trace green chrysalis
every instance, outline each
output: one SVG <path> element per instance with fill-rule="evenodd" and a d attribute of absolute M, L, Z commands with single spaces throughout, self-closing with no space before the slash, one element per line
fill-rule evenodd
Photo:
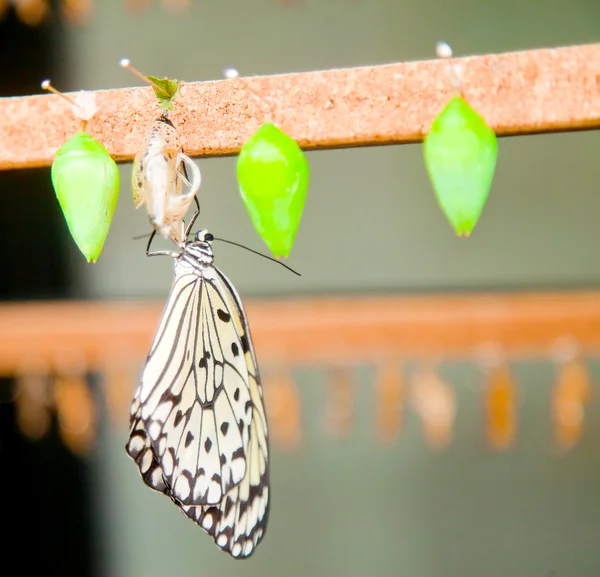
<path fill-rule="evenodd" d="M 263 124 L 243 146 L 240 152 L 237 163 L 237 172 L 240 194 L 256 230 L 275 257 L 288 257 L 294 242 L 302 214 L 308 188 L 310 171 L 307 158 L 296 142 L 273 124 L 268 122 Z"/>
<path fill-rule="evenodd" d="M 452 99 L 433 122 L 431 129 L 425 138 L 423 147 L 425 164 L 439 204 L 458 235 L 469 237 L 479 218 L 488 196 L 495 170 L 497 155 L 497 140 L 494 132 L 480 115 L 462 98 L 457 96 Z"/>
<path fill-rule="evenodd" d="M 71 234 L 77 245 L 88 261 L 96 262 L 101 252 L 109 230 L 119 193 L 119 172 L 116 164 L 105 148 L 88 134 L 80 130 L 58 150 L 51 168 L 52 183 Z"/>
<path fill-rule="evenodd" d="M 119 193 L 119 174 L 116 164 L 104 147 L 84 131 L 87 121 L 93 117 L 97 111 L 95 94 L 90 92 L 81 92 L 74 97 L 63 94 L 52 87 L 48 79 L 41 83 L 42 88 L 55 94 L 70 103 L 73 114 L 82 120 L 82 130 L 78 132 L 61 147 L 56 154 L 51 170 L 52 183 L 72 237 L 88 262 L 96 262 L 101 252 L 109 230 Z"/>

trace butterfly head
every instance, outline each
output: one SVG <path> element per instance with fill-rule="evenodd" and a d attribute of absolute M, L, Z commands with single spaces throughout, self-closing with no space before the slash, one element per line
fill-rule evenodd
<path fill-rule="evenodd" d="M 200 230 L 195 234 L 194 241 L 197 243 L 201 243 L 205 244 L 209 246 L 211 245 L 214 239 L 214 236 L 206 230 Z"/>
<path fill-rule="evenodd" d="M 189 273 L 189 267 L 195 270 L 202 271 L 207 267 L 213 267 L 213 260 L 212 242 L 214 239 L 213 235 L 204 230 L 202 230 L 194 235 L 194 240 L 184 244 L 183 249 L 178 260 L 178 264 L 183 272 Z"/>

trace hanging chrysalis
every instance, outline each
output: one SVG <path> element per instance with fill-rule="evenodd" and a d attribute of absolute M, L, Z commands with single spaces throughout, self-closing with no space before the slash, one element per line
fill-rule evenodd
<path fill-rule="evenodd" d="M 117 165 L 103 145 L 85 132 L 87 121 L 92 118 L 97 111 L 94 94 L 82 92 L 73 98 L 57 92 L 47 80 L 42 83 L 42 88 L 52 92 L 65 99 L 71 104 L 73 113 L 82 120 L 82 129 L 67 141 L 57 152 L 51 168 L 52 183 L 70 232 L 76 244 L 89 262 L 96 262 L 101 252 L 108 233 L 118 198 L 120 180 Z"/>
<path fill-rule="evenodd" d="M 439 204 L 458 236 L 469 236 L 477 223 L 488 196 L 495 170 L 497 155 L 497 140 L 494 132 L 480 115 L 458 94 L 450 100 L 446 106 L 433 122 L 430 130 L 425 138 L 423 148 L 425 164 Z M 448 58 L 452 56 L 452 51 L 447 44 L 439 43 L 437 53 L 439 58 Z M 456 88 L 459 92 L 458 72 L 456 67 L 452 67 Z"/>
<path fill-rule="evenodd" d="M 390 359 L 385 359 L 377 366 L 377 376 L 375 382 L 375 423 L 377 434 L 383 442 L 390 443 L 396 440 L 400 433 L 403 425 L 403 415 L 405 391 L 405 385 L 401 368 L 398 363 Z"/>
<path fill-rule="evenodd" d="M 418 370 L 412 381 L 411 394 L 414 408 L 421 418 L 423 431 L 426 440 L 432 448 L 440 449 L 450 444 L 453 437 L 453 430 L 456 414 L 456 401 L 454 389 L 440 377 L 432 366 L 424 366 Z"/>
<path fill-rule="evenodd" d="M 348 434 L 354 421 L 355 407 L 355 385 L 353 373 L 351 369 L 343 366 L 334 366 L 328 371 L 329 383 L 327 390 L 327 397 L 325 409 L 325 424 L 326 428 L 331 435 L 340 438 Z"/>
<path fill-rule="evenodd" d="M 54 383 L 54 401 L 57 415 L 58 433 L 63 443 L 74 453 L 81 456 L 88 454 L 96 438 L 97 414 L 96 401 L 88 384 L 86 377 L 87 370 L 84 362 L 78 362 L 71 358 L 59 359 L 57 372 Z"/>
<path fill-rule="evenodd" d="M 579 355 L 576 345 L 566 339 L 556 345 L 559 362 L 556 381 L 551 400 L 554 429 L 556 442 L 559 448 L 566 451 L 574 447 L 581 438 L 583 434 L 585 415 L 585 407 L 590 402 L 592 394 L 592 382 L 585 365 Z"/>
<path fill-rule="evenodd" d="M 160 107 L 164 110 L 163 114 L 155 120 L 147 134 L 134 160 L 132 174 L 132 184 L 134 205 L 138 208 L 145 204 L 150 222 L 156 231 L 165 238 L 171 238 L 178 243 L 185 241 L 183 220 L 195 198 L 201 184 L 201 175 L 198 166 L 183 152 L 178 133 L 168 116 L 179 90 L 178 80 L 160 79 L 149 76 L 145 76 L 132 66 L 125 58 L 120 65 L 130 70 L 136 75 L 152 85 Z"/>
<path fill-rule="evenodd" d="M 20 371 L 16 380 L 16 389 L 17 393 L 15 399 L 16 421 L 20 430 L 24 435 L 33 440 L 39 440 L 48 433 L 52 425 L 50 383 L 49 369 L 41 363 L 34 363 L 33 366 L 26 366 Z"/>
<path fill-rule="evenodd" d="M 237 161 L 237 172 L 240 194 L 256 230 L 272 253 L 276 258 L 289 256 L 301 219 L 309 185 L 310 171 L 307 159 L 297 142 L 271 122 L 264 122 L 242 147 Z M 225 75 L 231 79 L 237 77 L 237 71 L 228 68 Z M 264 101 L 262 97 L 254 93 L 244 81 L 245 87 L 257 98 Z"/>
<path fill-rule="evenodd" d="M 5 11 L 5 7 L 9 4 L 12 4 L 16 15 L 20 21 L 27 25 L 27 26 L 34 27 L 40 26 L 43 22 L 47 20 L 51 12 L 51 7 L 48 0 L 14 0 L 11 2 L 4 1 L 0 3 L 0 14 Z"/>
<path fill-rule="evenodd" d="M 91 19 L 94 9 L 94 0 L 63 0 L 61 3 L 61 10 L 62 14 L 69 23 L 79 26 L 85 25 Z"/>
<path fill-rule="evenodd" d="M 487 370 L 485 397 L 485 409 L 487 420 L 487 440 L 495 450 L 505 450 L 512 445 L 515 439 L 517 430 L 516 411 L 517 387 L 508 366 L 504 363 L 495 363 Z"/>
<path fill-rule="evenodd" d="M 128 407 L 134 392 L 134 385 L 139 369 L 137 362 L 131 359 L 136 359 L 136 354 L 121 343 L 116 343 L 115 350 L 105 357 L 105 364 L 101 367 L 102 387 L 107 414 L 113 426 L 118 427 L 128 424 L 129 412 Z"/>
<path fill-rule="evenodd" d="M 291 450 L 297 447 L 301 441 L 302 429 L 301 397 L 289 368 L 280 368 L 274 371 L 265 379 L 264 390 L 265 405 L 269 408 L 270 435 L 280 448 L 284 450 Z"/>

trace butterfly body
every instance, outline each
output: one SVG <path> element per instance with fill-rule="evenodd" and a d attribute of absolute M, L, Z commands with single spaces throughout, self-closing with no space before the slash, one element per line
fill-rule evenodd
<path fill-rule="evenodd" d="M 181 242 L 179 252 L 168 253 L 175 259 L 173 286 L 145 365 L 131 408 L 131 428 L 126 450 L 138 466 L 144 482 L 153 489 L 167 495 L 183 512 L 211 535 L 218 546 L 237 559 L 251 556 L 266 530 L 269 508 L 269 464 L 267 424 L 257 363 L 246 316 L 241 300 L 232 284 L 215 265 L 211 245 L 212 235 L 202 230 L 193 242 Z"/>

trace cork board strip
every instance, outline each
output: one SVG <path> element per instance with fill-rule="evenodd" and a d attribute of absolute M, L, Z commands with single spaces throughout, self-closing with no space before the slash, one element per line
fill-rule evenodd
<path fill-rule="evenodd" d="M 186 83 L 181 89 L 172 118 L 181 131 L 185 152 L 192 157 L 226 156 L 238 153 L 241 146 L 265 119 L 273 121 L 308 150 L 421 142 L 434 118 L 454 93 L 446 59 L 375 66 L 245 78 L 252 89 L 278 105 L 272 109 L 250 94 L 240 79 Z M 593 129 L 600 128 L 600 43 L 586 45 L 460 58 L 451 61 L 462 66 L 462 94 L 500 136 Z M 50 166 L 56 150 L 80 127 L 67 104 L 54 95 L 43 95 L 0 99 L 0 169 Z M 146 130 L 159 111 L 150 87 L 99 91 L 97 95 L 100 111 L 88 124 L 89 133 L 102 142 L 117 161 L 131 161 Z"/>

